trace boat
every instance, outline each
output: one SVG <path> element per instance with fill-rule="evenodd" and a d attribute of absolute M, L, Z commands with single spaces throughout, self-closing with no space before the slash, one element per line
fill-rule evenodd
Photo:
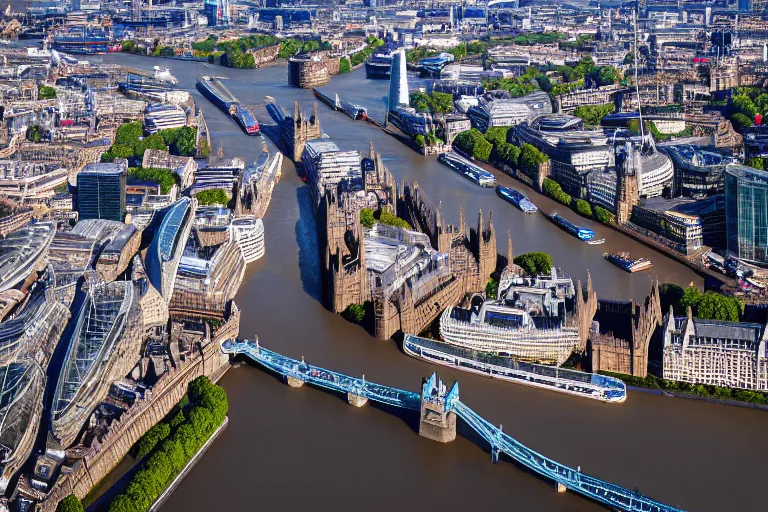
<path fill-rule="evenodd" d="M 621 380 L 611 377 L 545 365 L 541 365 L 454 346 L 437 340 L 422 338 L 406 333 L 403 343 L 403 350 L 408 355 L 432 363 L 486 376 L 495 379 L 536 387 L 611 403 L 623 403 L 626 399 L 626 386 Z"/>
<path fill-rule="evenodd" d="M 390 79 L 390 75 L 393 51 L 393 48 L 387 47 L 380 47 L 365 61 L 366 79 Z"/>
<path fill-rule="evenodd" d="M 260 129 L 257 121 L 252 111 L 247 107 L 238 101 L 226 88 L 217 77 L 203 76 L 197 76 L 196 87 L 201 94 L 231 117 L 243 130 L 247 135 L 254 136 L 260 135 Z"/>
<path fill-rule="evenodd" d="M 653 265 L 650 261 L 643 258 L 636 259 L 632 259 L 628 252 L 618 252 L 616 253 L 605 253 L 604 256 L 609 262 L 626 271 L 632 273 L 650 269 Z"/>
<path fill-rule="evenodd" d="M 566 231 L 583 241 L 588 241 L 594 238 L 594 231 L 589 229 L 580 227 L 575 225 L 560 215 L 556 211 L 552 215 L 547 216 L 551 221 Z"/>
<path fill-rule="evenodd" d="M 453 169 L 466 178 L 476 183 L 482 187 L 490 187 L 496 185 L 496 179 L 493 174 L 466 160 L 455 154 L 450 153 L 440 154 L 437 160 Z"/>
<path fill-rule="evenodd" d="M 587 241 L 587 243 L 590 245 L 600 245 L 605 243 L 605 239 L 592 239 Z"/>
<path fill-rule="evenodd" d="M 498 195 L 514 205 L 525 213 L 534 213 L 538 211 L 538 209 L 525 195 L 518 191 L 504 186 L 497 186 L 496 189 Z"/>
<path fill-rule="evenodd" d="M 114 45 L 114 41 L 108 31 L 101 27 L 95 27 L 81 26 L 79 27 L 71 27 L 55 34 L 52 41 L 52 47 L 60 51 L 78 54 L 95 54 L 108 53 L 110 47 Z"/>
<path fill-rule="evenodd" d="M 162 82 L 166 82 L 174 85 L 178 83 L 178 81 L 170 72 L 169 68 L 162 69 L 158 66 L 154 66 L 154 79 Z"/>

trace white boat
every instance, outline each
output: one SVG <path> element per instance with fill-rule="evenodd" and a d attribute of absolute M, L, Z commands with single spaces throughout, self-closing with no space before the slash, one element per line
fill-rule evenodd
<path fill-rule="evenodd" d="M 605 239 L 593 239 L 586 242 L 590 245 L 600 245 L 604 243 L 605 243 Z"/>
<path fill-rule="evenodd" d="M 158 66 L 154 66 L 154 79 L 170 83 L 176 85 L 178 81 L 170 72 L 168 68 L 162 69 Z"/>

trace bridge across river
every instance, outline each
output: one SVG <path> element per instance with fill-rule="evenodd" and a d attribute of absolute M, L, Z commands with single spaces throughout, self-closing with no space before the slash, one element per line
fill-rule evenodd
<path fill-rule="evenodd" d="M 681 512 L 681 509 L 666 505 L 644 495 L 585 474 L 580 471 L 552 460 L 527 447 L 502 431 L 502 427 L 493 425 L 460 401 L 458 382 L 449 389 L 434 374 L 424 383 L 421 394 L 415 392 L 389 387 L 367 381 L 364 376 L 357 378 L 338 373 L 290 358 L 260 346 L 258 341 L 237 340 L 222 343 L 222 352 L 233 355 L 242 355 L 286 378 L 289 385 L 297 388 L 305 383 L 340 393 L 346 393 L 350 404 L 360 407 L 370 400 L 410 410 L 420 411 L 420 435 L 444 442 L 455 439 L 456 416 L 460 418 L 490 444 L 494 464 L 499 461 L 499 455 L 503 453 L 542 477 L 554 482 L 558 492 L 570 490 L 613 509 L 631 512 Z"/>

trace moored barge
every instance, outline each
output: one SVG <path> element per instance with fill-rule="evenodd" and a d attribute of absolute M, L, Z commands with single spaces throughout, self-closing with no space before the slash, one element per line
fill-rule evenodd
<path fill-rule="evenodd" d="M 514 205 L 525 213 L 534 213 L 538 211 L 538 208 L 522 193 L 516 190 L 502 186 L 497 186 L 496 189 L 497 193 L 500 197 Z"/>
<path fill-rule="evenodd" d="M 636 259 L 632 259 L 628 252 L 619 252 L 615 253 L 605 253 L 604 256 L 608 261 L 625 271 L 632 273 L 650 269 L 653 266 L 650 260 L 647 260 L 643 258 Z"/>
<path fill-rule="evenodd" d="M 198 76 L 196 86 L 197 90 L 216 106 L 228 114 L 241 128 L 247 135 L 254 136 L 260 135 L 260 129 L 257 121 L 252 111 L 236 99 L 216 77 L 204 76 Z"/>
<path fill-rule="evenodd" d="M 547 216 L 551 221 L 566 231 L 583 241 L 588 241 L 594 238 L 595 234 L 593 230 L 577 226 L 560 215 L 556 211 L 552 215 Z"/>
<path fill-rule="evenodd" d="M 495 185 L 496 179 L 493 174 L 466 160 L 454 154 L 448 153 L 439 155 L 438 161 L 446 165 L 468 179 L 476 183 L 482 187 L 490 187 Z"/>

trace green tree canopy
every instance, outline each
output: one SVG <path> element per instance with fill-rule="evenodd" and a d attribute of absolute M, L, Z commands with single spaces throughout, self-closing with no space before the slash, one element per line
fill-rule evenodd
<path fill-rule="evenodd" d="M 753 119 L 758 112 L 758 108 L 749 96 L 745 94 L 740 94 L 733 97 L 732 100 L 733 107 L 739 112 L 743 114 L 752 119 Z"/>
<path fill-rule="evenodd" d="M 728 297 L 710 290 L 702 294 L 694 285 L 685 290 L 680 301 L 680 307 L 684 312 L 690 305 L 693 315 L 698 318 L 738 322 L 743 309 L 743 305 L 741 301 L 734 297 Z"/>
<path fill-rule="evenodd" d="M 156 183 L 160 186 L 162 194 L 168 194 L 173 186 L 180 183 L 180 177 L 173 172 L 167 169 L 145 168 L 135 168 L 128 168 L 128 177 L 135 180 Z"/>
<path fill-rule="evenodd" d="M 498 159 L 502 162 L 514 168 L 518 165 L 519 158 L 521 151 L 519 147 L 510 143 L 504 142 L 494 147 Z"/>
<path fill-rule="evenodd" d="M 514 263 L 522 268 L 525 273 L 532 276 L 546 274 L 550 274 L 553 264 L 553 260 L 549 254 L 542 252 L 533 252 L 520 255 L 514 258 Z"/>
<path fill-rule="evenodd" d="M 84 508 L 81 502 L 74 494 L 70 494 L 58 503 L 57 508 L 57 512 L 84 512 Z"/>
<path fill-rule="evenodd" d="M 608 104 L 596 105 L 584 105 L 577 107 L 574 111 L 574 115 L 584 120 L 585 124 L 595 126 L 601 125 L 602 118 L 614 112 L 615 108 L 613 103 L 606 103 Z"/>
<path fill-rule="evenodd" d="M 582 199 L 578 199 L 575 204 L 575 208 L 576 212 L 585 217 L 591 218 L 593 214 L 592 209 L 589 203 Z"/>
<path fill-rule="evenodd" d="M 519 159 L 519 164 L 522 170 L 528 174 L 536 172 L 541 164 L 548 161 L 549 157 L 530 144 L 524 143 L 521 147 Z"/>
<path fill-rule="evenodd" d="M 227 206 L 229 199 L 227 192 L 222 189 L 210 189 L 208 190 L 204 190 L 200 192 L 195 196 L 197 199 L 199 204 L 205 206 L 217 204 Z"/>
<path fill-rule="evenodd" d="M 38 98 L 42 100 L 47 99 L 55 99 L 57 96 L 57 92 L 55 88 L 50 86 L 41 85 L 38 90 Z"/>

